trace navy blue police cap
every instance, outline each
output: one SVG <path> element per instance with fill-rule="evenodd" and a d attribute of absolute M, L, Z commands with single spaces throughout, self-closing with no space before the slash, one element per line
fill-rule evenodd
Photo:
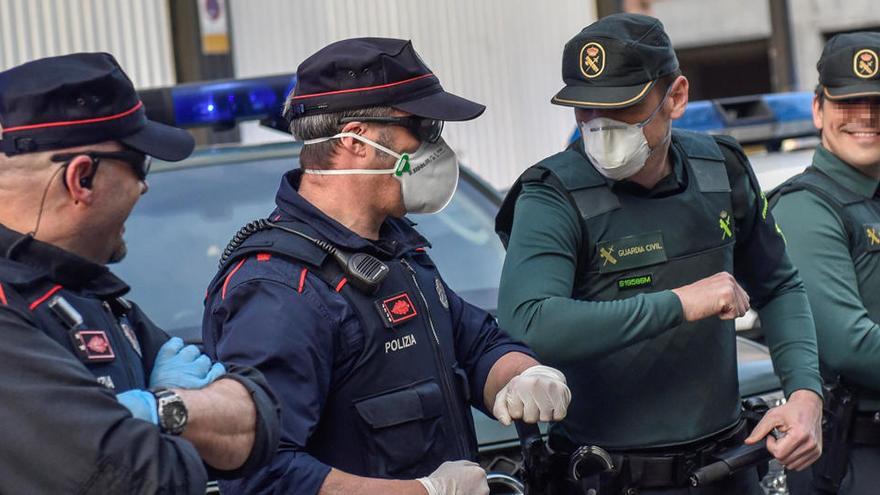
<path fill-rule="evenodd" d="M 485 106 L 444 91 L 438 79 L 414 50 L 411 41 L 385 38 L 356 38 L 335 42 L 323 48 L 302 62 L 297 70 L 297 80 L 287 118 L 292 119 L 312 115 L 379 106 L 388 106 L 420 117 L 450 121 L 462 121 L 474 119 L 484 112 Z"/>
<path fill-rule="evenodd" d="M 189 156 L 194 147 L 194 140 L 188 131 L 148 120 L 145 115 L 145 110 L 132 83 L 112 55 L 105 53 L 78 53 L 68 55 L 38 59 L 15 67 L 0 73 L 0 124 L 2 131 L 1 152 L 10 155 L 68 148 L 116 140 L 133 149 L 166 161 L 178 161 Z"/>

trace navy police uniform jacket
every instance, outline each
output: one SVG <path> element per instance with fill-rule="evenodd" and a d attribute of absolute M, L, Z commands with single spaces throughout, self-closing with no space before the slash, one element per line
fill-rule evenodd
<path fill-rule="evenodd" d="M 169 336 L 151 322 L 136 305 L 122 298 L 129 288 L 105 267 L 85 260 L 73 254 L 0 226 L 0 384 L 0 444 L 5 454 L 0 466 L 0 493 L 144 494 L 148 493 L 203 494 L 209 476 L 241 476 L 268 462 L 278 443 L 279 408 L 263 377 L 256 370 L 228 364 L 226 377 L 238 381 L 251 392 L 258 414 L 255 442 L 248 460 L 237 470 L 223 473 L 205 467 L 193 445 L 181 437 L 163 434 L 157 426 L 133 417 L 127 408 L 118 403 L 114 395 L 132 389 L 147 389 L 154 358 Z"/>
<path fill-rule="evenodd" d="M 462 300 L 444 282 L 427 253 L 428 244 L 407 219 L 388 218 L 381 227 L 379 241 L 365 240 L 321 212 L 297 193 L 301 170 L 285 174 L 276 198 L 277 208 L 269 217 L 274 223 L 329 243 L 348 252 L 366 252 L 385 262 L 390 273 L 374 293 L 358 288 L 327 252 L 308 240 L 277 228 L 256 232 L 235 248 L 209 287 L 203 328 L 206 351 L 217 359 L 260 369 L 283 403 L 281 447 L 271 465 L 244 479 L 220 483 L 224 493 L 260 493 L 317 494 L 331 467 L 359 476 L 405 479 L 427 476 L 444 461 L 476 458 L 476 442 L 469 405 L 485 410 L 482 393 L 491 367 L 504 354 L 515 351 L 532 355 L 528 348 L 503 334 L 490 314 Z"/>

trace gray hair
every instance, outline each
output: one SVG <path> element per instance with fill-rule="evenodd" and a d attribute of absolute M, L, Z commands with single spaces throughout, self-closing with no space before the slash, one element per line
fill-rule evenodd
<path fill-rule="evenodd" d="M 372 107 L 297 117 L 293 117 L 291 110 L 293 104 L 292 92 L 284 104 L 283 115 L 288 118 L 290 122 L 289 129 L 294 138 L 300 141 L 332 136 L 340 132 L 343 125 L 339 122 L 344 118 L 385 117 L 392 116 L 394 110 L 390 107 Z M 303 147 L 300 153 L 300 165 L 305 168 L 325 168 L 336 153 L 336 149 L 339 144 L 339 140 L 332 140 Z"/>

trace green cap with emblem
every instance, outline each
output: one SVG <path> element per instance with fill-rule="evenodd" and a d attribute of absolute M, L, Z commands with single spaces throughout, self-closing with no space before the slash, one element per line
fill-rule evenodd
<path fill-rule="evenodd" d="M 820 89 L 828 99 L 834 100 L 872 96 L 880 96 L 880 76 L 878 72 L 880 48 L 880 32 L 857 32 L 836 35 L 827 42 L 817 65 Z"/>
<path fill-rule="evenodd" d="M 551 99 L 552 103 L 564 106 L 587 108 L 623 108 L 637 104 L 648 94 L 658 79 L 675 72 L 679 69 L 678 60 L 662 24 L 657 18 L 638 14 L 625 13 L 606 16 L 585 28 L 565 45 L 562 63 L 562 75 L 566 86 Z"/>

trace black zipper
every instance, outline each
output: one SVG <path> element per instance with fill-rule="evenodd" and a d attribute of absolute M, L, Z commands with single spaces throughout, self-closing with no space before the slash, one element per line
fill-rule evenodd
<path fill-rule="evenodd" d="M 445 392 L 447 409 L 456 432 L 457 445 L 461 451 L 463 458 L 468 458 L 470 454 L 469 450 L 463 443 L 468 430 L 461 423 L 461 418 L 454 404 L 457 404 L 460 399 L 459 395 L 455 390 L 454 384 L 452 384 L 449 376 L 450 370 L 446 365 L 439 339 L 430 314 L 430 310 L 426 299 L 416 277 L 416 272 L 412 267 L 405 259 L 400 259 L 401 264 L 409 271 L 416 290 L 420 297 L 422 302 L 428 325 L 433 336 L 432 345 L 437 366 L 440 373 L 441 383 Z"/>
<path fill-rule="evenodd" d="M 118 322 L 115 315 L 112 311 L 108 302 L 102 300 L 102 306 L 111 321 L 111 325 L 115 327 L 117 331 L 117 336 L 122 338 L 122 346 L 126 345 L 128 340 Z M 122 360 L 122 366 L 126 371 L 129 381 L 130 387 L 136 388 L 137 384 L 131 366 L 129 366 Z M 123 352 L 122 349 L 118 349 L 119 353 Z M 120 354 L 117 358 L 123 358 Z M 149 387 L 149 382 L 145 384 Z"/>

